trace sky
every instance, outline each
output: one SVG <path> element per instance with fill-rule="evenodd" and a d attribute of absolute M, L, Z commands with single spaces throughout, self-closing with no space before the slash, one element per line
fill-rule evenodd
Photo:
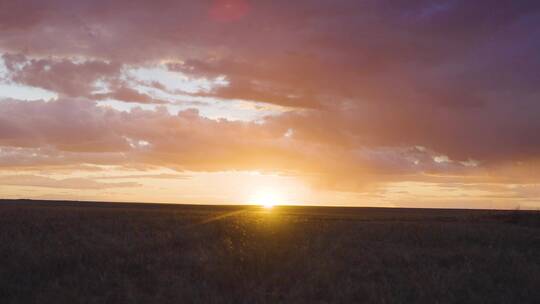
<path fill-rule="evenodd" d="M 540 209 L 540 1 L 404 0 L 208 0 L 192 1 L 170 0 L 0 0 L 0 198 L 18 198 L 210 204 L 256 204 L 257 198 L 270 197 L 278 204 L 457 208 Z"/>

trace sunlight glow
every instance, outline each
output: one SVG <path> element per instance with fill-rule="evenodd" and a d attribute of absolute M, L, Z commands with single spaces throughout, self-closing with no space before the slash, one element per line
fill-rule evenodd
<path fill-rule="evenodd" d="M 259 190 L 254 193 L 249 201 L 250 204 L 259 205 L 264 208 L 267 209 L 271 209 L 278 204 L 283 200 L 281 195 L 279 193 L 272 189 L 261 189 L 263 190 Z"/>
<path fill-rule="evenodd" d="M 271 203 L 265 203 L 267 204 L 263 204 L 262 207 L 264 207 L 266 209 L 271 209 L 275 206 Z"/>

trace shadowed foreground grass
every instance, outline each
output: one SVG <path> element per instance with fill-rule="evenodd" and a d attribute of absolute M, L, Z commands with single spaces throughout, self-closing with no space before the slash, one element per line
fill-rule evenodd
<path fill-rule="evenodd" d="M 363 302 L 388 303 L 540 303 L 540 217 L 538 213 L 515 212 L 350 208 L 279 207 L 269 211 L 251 207 L 181 206 L 5 201 L 0 203 L 0 303 L 293 303 Z"/>

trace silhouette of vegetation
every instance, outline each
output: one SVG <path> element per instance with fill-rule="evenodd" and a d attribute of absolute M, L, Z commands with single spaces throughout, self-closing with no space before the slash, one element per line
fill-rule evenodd
<path fill-rule="evenodd" d="M 255 207 L 227 206 L 196 206 L 14 201 L 0 202 L 0 303 L 330 303 L 540 303 L 540 230 L 539 212 L 354 208 L 276 207 L 270 211 Z"/>

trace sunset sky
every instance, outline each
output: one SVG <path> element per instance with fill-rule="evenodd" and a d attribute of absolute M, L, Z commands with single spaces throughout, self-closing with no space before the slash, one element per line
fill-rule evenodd
<path fill-rule="evenodd" d="M 187 1 L 175 0 L 0 0 L 0 198 L 20 198 L 218 204 L 255 203 L 256 197 L 271 196 L 280 204 L 535 209 L 540 208 L 540 1 L 428 0 L 214 0 Z"/>

